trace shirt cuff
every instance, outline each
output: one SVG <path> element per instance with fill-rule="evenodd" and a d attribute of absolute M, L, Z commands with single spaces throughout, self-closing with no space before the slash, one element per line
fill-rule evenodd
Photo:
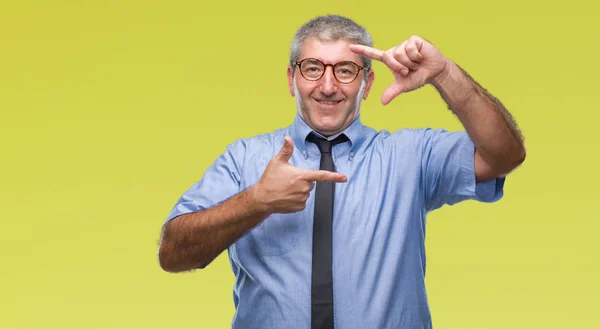
<path fill-rule="evenodd" d="M 461 170 L 459 171 L 460 179 L 465 185 L 470 196 L 474 199 L 478 201 L 490 203 L 498 201 L 503 197 L 504 191 L 503 189 L 506 177 L 499 177 L 483 182 L 476 183 L 474 161 L 475 147 L 469 139 L 468 147 L 463 147 L 463 152 L 460 157 L 462 163 L 460 164 Z"/>

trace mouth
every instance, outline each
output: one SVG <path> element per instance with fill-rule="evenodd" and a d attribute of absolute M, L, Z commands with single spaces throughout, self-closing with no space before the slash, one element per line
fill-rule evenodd
<path fill-rule="evenodd" d="M 342 102 L 342 100 L 323 100 L 315 99 L 315 101 L 319 103 L 319 104 L 333 106 L 338 104 Z"/>

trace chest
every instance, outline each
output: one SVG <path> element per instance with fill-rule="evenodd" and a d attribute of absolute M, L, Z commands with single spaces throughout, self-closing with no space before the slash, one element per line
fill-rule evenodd
<path fill-rule="evenodd" d="M 384 250 L 390 247 L 388 244 L 392 235 L 397 242 L 399 237 L 412 236 L 411 232 L 420 232 L 423 226 L 420 203 L 421 195 L 419 166 L 413 161 L 400 161 L 391 154 L 375 153 L 367 157 L 353 158 L 334 156 L 337 171 L 348 176 L 348 182 L 336 184 L 334 189 L 333 224 L 333 243 L 338 246 L 338 250 L 350 247 L 358 252 L 374 248 Z M 237 242 L 239 260 L 266 257 L 282 256 L 289 253 L 296 253 L 304 255 L 312 251 L 312 243 L 315 197 L 314 189 L 306 202 L 306 208 L 302 211 L 289 214 L 273 214 L 266 219 Z M 250 159 L 252 166 L 247 166 L 244 173 L 243 188 L 248 188 L 259 180 L 270 159 L 270 155 L 258 155 Z M 304 158 L 301 153 L 290 158 L 290 164 L 300 168 L 315 170 L 319 169 L 319 158 Z"/>

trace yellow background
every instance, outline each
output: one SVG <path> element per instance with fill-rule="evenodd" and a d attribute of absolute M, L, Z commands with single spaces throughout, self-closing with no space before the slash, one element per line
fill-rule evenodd
<path fill-rule="evenodd" d="M 600 268 L 598 167 L 598 35 L 598 7 L 591 1 L 432 1 L 255 1 L 241 2 L 109 0 L 101 1 L 1 1 L 0 8 L 0 328 L 229 328 L 233 311 L 232 290 L 233 278 L 225 253 L 206 270 L 176 275 L 162 272 L 157 263 L 157 243 L 161 225 L 176 200 L 232 141 L 289 125 L 295 114 L 295 102 L 288 94 L 285 75 L 291 38 L 300 25 L 317 14 L 336 13 L 350 16 L 369 29 L 378 48 L 392 47 L 415 33 L 428 39 L 505 103 L 524 132 L 528 153 L 526 163 L 508 178 L 503 201 L 489 205 L 470 202 L 442 209 L 429 216 L 427 243 L 428 257 L 427 284 L 435 329 L 532 328 L 600 328 L 597 312 L 600 307 Z M 377 129 L 395 130 L 405 127 L 462 128 L 430 86 L 399 97 L 385 108 L 378 99 L 393 77 L 381 63 L 375 63 L 376 81 L 370 99 L 363 104 L 362 122 Z"/>

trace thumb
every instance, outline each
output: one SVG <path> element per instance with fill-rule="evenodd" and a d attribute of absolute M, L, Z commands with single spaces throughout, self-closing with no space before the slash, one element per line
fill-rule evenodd
<path fill-rule="evenodd" d="M 288 162 L 291 157 L 293 153 L 294 147 L 293 143 L 290 137 L 286 136 L 284 139 L 284 143 L 281 149 L 277 155 L 276 157 L 280 160 L 283 161 Z"/>
<path fill-rule="evenodd" d="M 393 98 L 397 97 L 399 95 L 405 91 L 405 89 L 403 85 L 399 83 L 393 83 L 393 84 L 386 88 L 381 98 L 381 102 L 385 105 L 389 104 Z"/>

